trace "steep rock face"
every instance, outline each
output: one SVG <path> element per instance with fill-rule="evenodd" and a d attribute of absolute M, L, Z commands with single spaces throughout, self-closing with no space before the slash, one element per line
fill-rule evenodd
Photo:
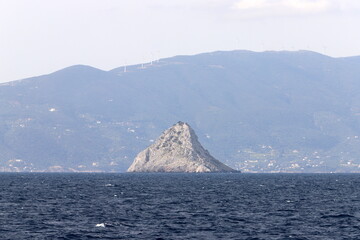
<path fill-rule="evenodd" d="M 210 155 L 208 151 L 201 146 L 193 129 L 187 124 L 187 123 L 179 122 L 167 130 L 158 138 L 156 142 L 138 154 L 132 164 L 127 171 L 130 172 L 236 172 L 233 169 L 225 165 Z"/>

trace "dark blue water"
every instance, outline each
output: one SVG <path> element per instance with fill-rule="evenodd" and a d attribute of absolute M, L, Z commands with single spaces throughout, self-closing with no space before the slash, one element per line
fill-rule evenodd
<path fill-rule="evenodd" d="M 249 174 L 0 174 L 0 239 L 360 239 L 360 175 L 321 174 L 317 175 Z"/>

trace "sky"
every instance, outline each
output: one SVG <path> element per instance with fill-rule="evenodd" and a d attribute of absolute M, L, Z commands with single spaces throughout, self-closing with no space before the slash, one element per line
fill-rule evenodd
<path fill-rule="evenodd" d="M 19 0 L 0 0 L 0 83 L 49 73 L 76 64 L 83 64 L 106 70 L 121 66 L 147 62 L 161 58 L 179 55 L 191 55 L 206 52 L 241 49 L 254 51 L 281 50 L 309 50 L 319 52 L 334 57 L 339 57 L 360 55 L 360 0 L 170 0 Z"/>

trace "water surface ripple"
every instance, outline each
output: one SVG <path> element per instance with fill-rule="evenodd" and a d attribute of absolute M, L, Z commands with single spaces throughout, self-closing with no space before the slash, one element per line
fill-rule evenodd
<path fill-rule="evenodd" d="M 360 239 L 360 175 L 352 174 L 139 174 L 11 174 L 1 173 L 0 178 L 0 239 L 156 239 Z"/>

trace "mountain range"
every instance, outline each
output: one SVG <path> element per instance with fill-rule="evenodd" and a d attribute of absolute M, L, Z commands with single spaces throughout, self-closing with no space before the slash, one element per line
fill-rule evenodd
<path fill-rule="evenodd" d="M 309 51 L 254 52 L 253 51 L 221 51 L 190 56 L 179 56 L 163 59 L 149 63 L 117 68 L 106 71 L 83 65 L 72 66 L 46 75 L 0 84 L 0 171 L 98 171 L 123 172 L 128 168 L 138 152 L 151 144 L 169 126 L 178 121 L 188 122 L 196 131 L 200 141 L 216 158 L 233 168 L 246 172 L 359 172 L 360 166 L 360 57 L 335 58 Z"/>

